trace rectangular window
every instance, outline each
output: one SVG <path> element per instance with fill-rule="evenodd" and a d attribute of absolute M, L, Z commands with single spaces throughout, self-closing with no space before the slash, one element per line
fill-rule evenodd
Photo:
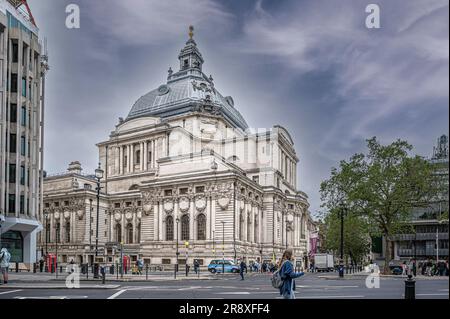
<path fill-rule="evenodd" d="M 25 66 L 26 65 L 27 57 L 27 47 L 24 43 L 23 45 L 22 56 L 22 66 Z"/>
<path fill-rule="evenodd" d="M 11 104 L 10 107 L 10 122 L 12 123 L 16 123 L 17 121 L 17 104 Z"/>
<path fill-rule="evenodd" d="M 22 106 L 21 109 L 21 124 L 22 126 L 26 126 L 27 118 L 27 113 L 26 106 Z"/>
<path fill-rule="evenodd" d="M 114 204 L 115 208 L 120 208 L 120 203 L 116 203 Z"/>
<path fill-rule="evenodd" d="M 20 197 L 20 214 L 25 214 L 25 197 L 26 196 L 22 195 Z"/>
<path fill-rule="evenodd" d="M 20 168 L 20 183 L 21 185 L 25 185 L 25 168 L 26 167 L 22 166 Z"/>
<path fill-rule="evenodd" d="M 16 165 L 14 164 L 9 164 L 9 183 L 15 183 L 16 175 Z"/>
<path fill-rule="evenodd" d="M 205 191 L 205 187 L 203 186 L 198 186 L 195 188 L 195 192 L 198 193 L 204 193 Z"/>
<path fill-rule="evenodd" d="M 179 191 L 181 195 L 184 195 L 188 193 L 188 188 L 181 188 Z"/>
<path fill-rule="evenodd" d="M 16 134 L 10 134 L 10 153 L 16 153 L 17 143 L 17 138 Z"/>
<path fill-rule="evenodd" d="M 26 138 L 25 136 L 21 136 L 21 155 L 24 156 L 26 155 Z"/>
<path fill-rule="evenodd" d="M 17 43 L 13 43 L 12 46 L 12 62 L 14 63 L 18 63 L 18 45 Z"/>
<path fill-rule="evenodd" d="M 27 185 L 29 188 L 30 184 L 30 171 L 28 168 L 27 173 Z"/>
<path fill-rule="evenodd" d="M 22 78 L 22 96 L 25 97 L 27 96 L 27 91 L 26 78 Z"/>
<path fill-rule="evenodd" d="M 8 201 L 9 206 L 8 208 L 8 212 L 11 213 L 15 213 L 15 206 L 16 208 L 15 194 L 9 194 Z"/>
<path fill-rule="evenodd" d="M 164 192 L 164 196 L 172 196 L 172 190 L 165 190 Z"/>
<path fill-rule="evenodd" d="M 15 73 L 11 74 L 11 84 L 10 82 L 11 88 L 11 92 L 13 93 L 17 93 L 18 86 L 17 83 L 18 78 L 17 74 L 13 74 Z"/>

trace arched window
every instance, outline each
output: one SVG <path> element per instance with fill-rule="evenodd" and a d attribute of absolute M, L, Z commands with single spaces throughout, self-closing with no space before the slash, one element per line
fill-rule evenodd
<path fill-rule="evenodd" d="M 122 224 L 118 223 L 115 228 L 116 228 L 116 241 L 119 243 L 123 242 L 122 241 L 122 230 L 121 225 Z"/>
<path fill-rule="evenodd" d="M 181 240 L 186 241 L 190 239 L 190 220 L 188 215 L 183 215 L 181 219 Z"/>
<path fill-rule="evenodd" d="M 250 217 L 248 215 L 247 222 L 247 242 L 251 242 L 251 234 L 252 222 Z"/>
<path fill-rule="evenodd" d="M 204 214 L 200 214 L 197 218 L 197 240 L 206 240 L 206 217 Z"/>
<path fill-rule="evenodd" d="M 46 230 L 46 243 L 47 243 L 51 241 L 50 232 L 51 231 L 51 227 L 50 223 L 47 223 Z"/>
<path fill-rule="evenodd" d="M 140 164 L 141 162 L 141 151 L 139 150 L 137 150 L 135 154 L 135 164 Z"/>
<path fill-rule="evenodd" d="M 65 225 L 65 239 L 66 243 L 70 243 L 70 222 L 67 222 Z"/>
<path fill-rule="evenodd" d="M 258 243 L 258 220 L 256 216 L 255 215 L 254 222 L 254 242 L 257 243 Z"/>
<path fill-rule="evenodd" d="M 55 236 L 56 242 L 60 242 L 60 224 L 56 224 L 55 226 L 56 226 Z"/>
<path fill-rule="evenodd" d="M 173 241 L 174 239 L 174 223 L 173 218 L 172 216 L 168 216 L 166 219 L 166 241 Z"/>
<path fill-rule="evenodd" d="M 244 239 L 244 217 L 242 213 L 240 215 L 240 222 L 239 237 L 242 242 Z"/>
<path fill-rule="evenodd" d="M 141 224 L 139 223 L 137 227 L 137 243 L 140 243 L 141 241 Z"/>
<path fill-rule="evenodd" d="M 131 223 L 127 225 L 126 229 L 127 239 L 127 243 L 129 244 L 133 244 L 133 226 Z"/>

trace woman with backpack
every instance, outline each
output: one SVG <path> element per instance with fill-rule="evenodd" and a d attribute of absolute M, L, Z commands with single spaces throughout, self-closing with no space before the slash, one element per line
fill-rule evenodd
<path fill-rule="evenodd" d="M 283 282 L 280 288 L 280 295 L 282 295 L 284 299 L 295 299 L 295 283 L 294 279 L 303 276 L 305 272 L 295 272 L 293 264 L 293 249 L 287 249 L 284 253 L 282 258 L 278 266 L 279 270 L 280 276 Z"/>

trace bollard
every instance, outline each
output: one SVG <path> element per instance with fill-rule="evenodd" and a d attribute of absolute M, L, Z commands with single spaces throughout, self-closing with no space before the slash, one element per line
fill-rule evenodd
<path fill-rule="evenodd" d="M 116 261 L 116 279 L 120 278 L 118 277 L 119 275 L 119 271 L 118 264 Z"/>
<path fill-rule="evenodd" d="M 15 265 L 16 267 L 16 273 L 20 272 L 19 271 L 19 264 L 17 261 Z"/>
<path fill-rule="evenodd" d="M 150 265 L 146 264 L 146 280 L 148 280 L 148 274 L 149 266 Z"/>
<path fill-rule="evenodd" d="M 415 281 L 416 280 L 412 279 L 412 275 L 408 275 L 408 279 L 405 282 L 405 299 L 410 300 L 415 300 Z"/>

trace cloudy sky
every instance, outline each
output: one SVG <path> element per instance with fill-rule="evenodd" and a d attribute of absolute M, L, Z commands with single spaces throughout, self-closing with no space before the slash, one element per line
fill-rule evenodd
<path fill-rule="evenodd" d="M 47 90 L 45 169 L 50 173 L 64 172 L 70 161 L 81 160 L 86 173 L 93 171 L 98 161 L 96 143 L 106 140 L 120 117 L 126 117 L 134 102 L 141 96 L 165 82 L 169 65 L 177 70 L 177 56 L 187 39 L 187 27 L 192 24 L 196 29 L 195 39 L 205 59 L 204 72 L 214 76 L 216 86 L 224 96 L 230 95 L 251 127 L 262 128 L 280 124 L 289 129 L 293 136 L 299 158 L 299 188 L 309 195 L 313 214 L 320 209 L 319 184 L 329 176 L 330 168 L 354 153 L 364 150 L 366 138 L 377 136 L 385 144 L 399 138 L 406 139 L 415 146 L 414 153 L 429 156 L 438 136 L 449 132 L 449 0 L 377 0 L 381 10 L 381 29 L 369 29 L 365 27 L 367 0 L 278 1 L 196 0 L 28 0 L 43 37 L 48 38 L 51 69 L 48 75 Z M 71 3 L 79 4 L 81 12 L 81 29 L 67 29 L 65 7 Z"/>

